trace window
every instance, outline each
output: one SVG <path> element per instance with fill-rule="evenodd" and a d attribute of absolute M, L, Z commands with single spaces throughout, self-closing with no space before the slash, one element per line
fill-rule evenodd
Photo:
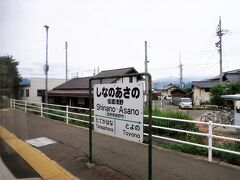
<path fill-rule="evenodd" d="M 38 89 L 37 92 L 37 96 L 41 96 L 45 95 L 45 90 L 43 89 Z"/>
<path fill-rule="evenodd" d="M 205 92 L 210 92 L 210 88 L 205 88 Z"/>
<path fill-rule="evenodd" d="M 129 83 L 132 83 L 133 81 L 133 77 L 129 77 Z"/>
<path fill-rule="evenodd" d="M 23 97 L 24 95 L 24 90 L 22 89 L 20 89 L 20 97 Z"/>
<path fill-rule="evenodd" d="M 239 113 L 240 115 L 240 106 L 236 106 L 236 113 Z"/>
<path fill-rule="evenodd" d="M 26 97 L 29 97 L 29 89 L 26 89 Z"/>

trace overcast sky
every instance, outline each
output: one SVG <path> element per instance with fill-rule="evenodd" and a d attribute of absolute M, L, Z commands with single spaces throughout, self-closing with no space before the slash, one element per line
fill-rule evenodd
<path fill-rule="evenodd" d="M 155 79 L 166 77 L 178 77 L 179 54 L 180 50 L 184 77 L 205 76 L 213 76 L 219 74 L 219 56 L 214 43 L 218 41 L 215 32 L 221 15 L 223 29 L 229 29 L 229 33 L 223 36 L 223 71 L 240 68 L 240 1 L 232 0 L 112 0 L 0 0 L 0 55 L 11 55 L 20 62 L 19 70 L 23 77 L 43 77 L 43 66 L 45 62 L 45 54 L 46 32 L 44 25 L 49 25 L 49 76 L 56 78 L 65 78 L 65 41 L 68 41 L 69 78 L 78 72 L 79 76 L 88 76 L 93 74 L 93 69 L 98 67 L 102 70 L 113 69 L 125 67 L 134 67 L 140 72 L 144 72 L 144 41 L 148 40 L 149 71 Z"/>

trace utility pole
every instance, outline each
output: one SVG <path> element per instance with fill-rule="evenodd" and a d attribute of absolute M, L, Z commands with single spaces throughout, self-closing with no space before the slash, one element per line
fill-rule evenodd
<path fill-rule="evenodd" d="M 66 83 L 68 79 L 68 44 L 66 40 L 65 42 L 65 48 L 66 52 L 65 53 L 66 67 Z"/>
<path fill-rule="evenodd" d="M 183 77 L 183 66 L 181 62 L 181 52 L 179 52 L 179 57 L 180 63 L 178 67 L 179 67 L 180 72 L 179 76 L 180 74 L 179 80 L 181 89 L 182 88 L 184 88 Z"/>
<path fill-rule="evenodd" d="M 97 68 L 97 74 L 98 72 L 98 75 L 100 70 L 98 66 Z"/>
<path fill-rule="evenodd" d="M 148 62 L 147 49 L 147 41 L 145 41 L 145 63 L 144 61 L 145 65 L 145 73 L 148 73 L 148 64 L 149 60 Z M 146 99 L 146 103 L 148 100 L 147 96 L 148 94 L 148 78 L 146 75 L 145 80 L 145 89 Z"/>
<path fill-rule="evenodd" d="M 217 27 L 216 35 L 219 37 L 219 41 L 216 43 L 215 44 L 215 45 L 218 49 L 219 54 L 219 58 L 220 60 L 219 59 L 220 67 L 220 84 L 222 84 L 222 77 L 223 73 L 222 66 L 222 36 L 228 32 L 228 30 L 223 30 L 221 26 L 221 16 L 219 16 L 219 23 Z"/>
<path fill-rule="evenodd" d="M 48 32 L 49 26 L 45 25 L 44 27 L 46 28 L 46 63 L 44 67 L 45 75 L 45 103 L 48 103 L 48 73 L 49 69 L 48 60 Z"/>

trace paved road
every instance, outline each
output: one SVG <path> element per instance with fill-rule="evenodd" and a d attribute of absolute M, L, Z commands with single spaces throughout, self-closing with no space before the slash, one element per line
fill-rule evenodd
<path fill-rule="evenodd" d="M 206 112 L 212 112 L 211 110 L 199 109 L 179 109 L 179 107 L 175 105 L 170 104 L 170 101 L 166 100 L 164 100 L 163 102 L 163 106 L 164 107 L 160 108 L 158 104 L 158 107 L 157 108 L 162 109 L 164 110 L 179 111 L 189 114 L 194 120 L 200 120 L 201 115 L 202 115 Z M 159 104 L 159 102 L 157 103 Z"/>
<path fill-rule="evenodd" d="M 75 127 L 44 118 L 39 117 L 25 112 L 11 110 L 3 113 L 3 117 L 0 123 L 15 134 L 22 139 L 36 138 L 46 136 L 58 142 L 58 143 L 39 148 L 41 151 L 64 167 L 76 176 L 82 179 L 147 179 L 147 146 L 143 144 L 138 144 L 107 136 L 101 134 L 93 133 L 93 161 L 97 163 L 97 166 L 89 169 L 85 165 L 88 153 L 88 130 L 86 129 Z M 180 153 L 170 152 L 154 147 L 153 150 L 153 179 L 172 180 L 230 180 L 239 180 L 240 172 L 237 168 L 227 167 L 188 156 L 183 155 Z"/>

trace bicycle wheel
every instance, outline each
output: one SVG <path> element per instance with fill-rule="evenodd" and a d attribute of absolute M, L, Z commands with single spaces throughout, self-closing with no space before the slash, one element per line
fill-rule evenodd
<path fill-rule="evenodd" d="M 207 115 L 209 114 L 205 114 L 200 117 L 200 121 L 205 122 L 213 121 L 212 120 L 212 116 Z"/>
<path fill-rule="evenodd" d="M 229 123 L 230 125 L 234 125 L 234 117 L 230 119 L 229 118 Z"/>

